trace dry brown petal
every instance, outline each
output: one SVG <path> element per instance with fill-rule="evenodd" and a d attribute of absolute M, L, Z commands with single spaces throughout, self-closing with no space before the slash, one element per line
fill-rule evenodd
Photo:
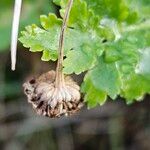
<path fill-rule="evenodd" d="M 52 118 L 55 117 L 59 117 L 64 115 L 66 116 L 71 115 L 75 113 L 82 108 L 83 104 L 83 103 L 81 100 L 80 91 L 79 93 L 80 88 L 72 79 L 71 77 L 65 77 L 65 85 L 59 88 L 55 88 L 55 71 L 50 71 L 42 75 L 36 79 L 34 78 L 28 81 L 23 84 L 25 94 L 27 95 L 28 102 L 32 104 L 33 107 L 39 115 L 42 115 L 47 116 Z"/>

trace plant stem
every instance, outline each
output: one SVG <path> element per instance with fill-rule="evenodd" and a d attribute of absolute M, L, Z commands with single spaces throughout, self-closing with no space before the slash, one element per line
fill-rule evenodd
<path fill-rule="evenodd" d="M 55 87 L 57 88 L 61 87 L 65 84 L 64 81 L 63 67 L 63 63 L 64 49 L 64 41 L 65 33 L 67 26 L 67 24 L 69 17 L 70 12 L 72 7 L 73 1 L 74 0 L 69 0 L 68 3 L 65 14 L 63 20 L 63 24 L 62 24 L 60 36 L 59 41 L 58 57 L 58 59 L 56 71 Z"/>

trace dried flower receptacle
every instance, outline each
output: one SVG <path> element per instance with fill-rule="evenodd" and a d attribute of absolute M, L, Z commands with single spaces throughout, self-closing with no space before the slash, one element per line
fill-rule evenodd
<path fill-rule="evenodd" d="M 59 117 L 64 115 L 66 116 L 71 115 L 75 113 L 82 108 L 83 104 L 83 102 L 79 99 L 81 99 L 80 92 L 80 88 L 69 76 L 64 78 L 65 83 L 62 87 L 58 88 L 55 87 L 55 71 L 50 71 L 47 73 L 43 74 L 43 75 L 36 79 L 35 78 L 28 81 L 23 85 L 25 94 L 27 95 L 28 101 L 28 102 L 32 104 L 33 108 L 35 109 L 38 114 L 46 116 L 53 118 L 54 117 Z"/>

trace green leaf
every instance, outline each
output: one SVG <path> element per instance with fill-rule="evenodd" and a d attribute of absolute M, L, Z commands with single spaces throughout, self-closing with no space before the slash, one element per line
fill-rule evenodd
<path fill-rule="evenodd" d="M 62 0 L 53 0 L 53 1 L 56 5 L 60 5 L 60 1 Z"/>
<path fill-rule="evenodd" d="M 150 33 L 148 29 L 150 28 L 150 23 L 149 25 L 147 21 L 145 22 L 144 22 L 139 25 L 133 26 L 123 34 L 123 38 L 118 41 L 117 43 L 112 43 L 116 45 L 119 50 L 120 47 L 120 53 L 119 55 L 123 57 L 118 61 L 117 62 L 117 67 L 119 71 L 121 80 L 121 91 L 120 95 L 126 99 L 127 103 L 131 103 L 136 100 L 141 100 L 144 96 L 146 93 L 150 93 L 150 80 L 148 80 L 148 69 L 146 64 L 148 63 L 149 56 L 149 51 L 147 48 L 150 44 L 149 39 Z M 114 47 L 110 45 L 110 46 L 113 50 Z M 142 65 L 143 66 L 145 67 L 143 69 Z M 115 48 L 114 51 L 116 50 Z"/>
<path fill-rule="evenodd" d="M 123 79 L 123 88 L 121 94 L 121 96 L 125 98 L 127 102 L 127 104 L 133 103 L 135 100 L 139 101 L 143 100 L 144 97 L 146 93 L 150 94 L 150 91 L 149 80 L 146 79 L 139 75 L 132 73 L 134 74 L 127 77 L 129 78 Z"/>
<path fill-rule="evenodd" d="M 88 25 L 88 19 L 90 18 L 88 8 L 87 10 L 87 5 L 85 1 L 81 0 L 74 0 L 72 8 L 70 14 L 69 18 L 68 25 L 69 26 L 77 28 L 79 27 L 84 28 Z M 67 7 L 65 5 L 64 7 L 62 10 L 60 11 L 64 12 L 64 8 L 65 8 Z"/>
<path fill-rule="evenodd" d="M 101 39 L 100 35 L 103 29 L 102 30 L 99 26 L 99 19 L 92 11 L 87 9 L 87 6 L 85 2 L 81 0 L 75 0 L 73 4 L 73 8 L 72 8 L 69 20 L 70 21 L 71 29 L 69 26 L 66 31 L 65 45 L 64 49 L 66 57 L 67 57 L 64 63 L 65 68 L 64 69 L 65 73 L 72 73 L 74 72 L 78 74 L 85 71 L 94 65 L 97 54 L 101 55 L 103 50 L 101 45 Z M 30 51 L 34 52 L 39 51 L 44 52 L 42 59 L 43 60 L 48 60 L 52 57 L 46 57 L 45 59 L 45 52 L 49 51 L 49 53 L 52 53 L 57 57 L 58 44 L 61 25 L 62 25 L 62 19 L 58 18 L 53 14 L 49 14 L 48 16 L 42 15 L 40 18 L 42 28 L 39 27 L 35 25 L 30 26 L 26 27 L 26 31 L 23 31 L 21 36 L 19 40 L 22 42 L 25 47 L 30 48 Z M 84 6 L 84 13 L 82 14 L 84 18 L 77 19 L 76 16 L 78 12 L 79 11 L 75 9 L 82 9 Z M 77 68 L 76 63 L 73 64 L 76 65 L 76 66 L 70 67 L 71 61 L 75 61 L 75 63 L 79 56 L 79 54 L 81 58 L 79 62 L 78 60 L 78 66 L 82 66 L 81 68 Z M 83 64 L 84 60 L 88 62 Z M 73 49 L 73 51 L 68 52 L 70 51 L 69 50 Z M 91 56 L 91 52 L 92 53 L 94 57 Z M 52 59 L 56 61 L 56 58 Z"/>
<path fill-rule="evenodd" d="M 99 64 L 93 69 L 89 72 L 91 79 L 95 87 L 105 92 L 113 99 L 115 99 L 119 93 L 120 91 L 120 80 L 118 71 L 116 67 L 116 64 L 114 63 L 106 64 L 103 59 L 100 59 L 99 62 Z"/>
<path fill-rule="evenodd" d="M 40 20 L 42 27 L 46 30 L 50 30 L 50 32 L 53 28 L 55 30 L 56 28 L 56 31 L 58 27 L 59 28 L 62 24 L 62 20 L 58 18 L 57 17 L 55 14 L 49 13 L 49 15 L 48 16 L 44 15 L 42 15 L 40 16 Z"/>
<path fill-rule="evenodd" d="M 79 74 L 87 70 L 92 68 L 95 64 L 97 60 L 98 52 L 99 50 L 102 54 L 103 50 L 102 49 L 98 49 L 100 46 L 97 48 L 96 45 L 92 45 L 94 46 L 87 44 L 86 44 L 81 47 L 80 48 L 80 49 L 69 51 L 66 56 L 67 57 L 64 61 L 64 73 L 69 74 L 70 74 L 74 73 Z"/>
<path fill-rule="evenodd" d="M 150 54 L 150 29 L 149 4 L 147 0 L 142 1 L 136 0 L 131 1 L 129 0 L 114 0 L 113 3 L 109 0 L 97 0 L 93 1 L 89 0 L 74 0 L 73 6 L 71 10 L 65 35 L 64 50 L 65 59 L 63 65 L 64 66 L 63 70 L 65 74 L 70 74 L 74 73 L 79 74 L 83 72 L 87 72 L 83 81 L 81 90 L 85 95 L 84 99 L 88 104 L 89 108 L 94 107 L 99 104 L 101 105 L 105 103 L 108 96 L 115 100 L 119 96 L 125 98 L 126 102 L 129 103 L 136 101 L 142 100 L 145 94 L 150 93 L 150 70 L 149 66 Z M 23 31 L 20 40 L 24 46 L 28 48 L 33 52 L 43 52 L 42 61 L 57 60 L 57 54 L 60 31 L 64 14 L 68 0 L 53 0 L 55 4 L 60 5 L 60 14 L 62 18 L 58 18 L 55 14 L 49 14 L 48 16 L 42 15 L 40 19 L 42 28 L 35 25 L 28 26 L 25 31 Z"/>
<path fill-rule="evenodd" d="M 88 4 L 89 8 L 92 8 L 95 12 L 98 15 L 102 17 L 106 17 L 115 19 L 119 22 L 126 21 L 132 23 L 130 22 L 135 22 L 137 19 L 137 12 L 131 10 L 133 9 L 130 9 L 129 4 L 124 0 L 113 0 L 113 2 L 110 0 L 96 0 L 92 1 L 90 0 L 86 0 L 86 1 Z M 132 21 L 130 20 L 133 19 Z"/>
<path fill-rule="evenodd" d="M 22 36 L 18 39 L 23 43 L 24 47 L 30 48 L 30 51 L 34 52 L 41 51 L 48 51 L 52 53 L 56 56 L 57 56 L 58 43 L 60 28 L 62 21 L 59 19 L 53 14 L 49 14 L 48 17 L 43 15 L 41 17 L 41 23 L 44 29 L 37 27 L 39 26 L 33 25 L 26 27 L 26 31 L 22 31 Z M 56 60 L 57 57 L 54 59 Z"/>
<path fill-rule="evenodd" d="M 52 52 L 52 51 L 45 50 L 44 49 L 43 54 L 41 58 L 42 61 L 48 61 L 53 60 L 51 61 L 56 61 L 58 56 L 57 55 L 57 54 Z"/>
<path fill-rule="evenodd" d="M 130 75 L 130 78 L 126 79 L 124 82 L 125 85 L 123 86 L 125 87 L 123 93 L 123 97 L 127 98 L 127 99 L 130 104 L 134 99 L 141 100 L 145 94 L 146 93 L 150 93 L 150 88 L 149 84 L 150 80 L 150 69 L 149 64 L 150 56 L 150 52 L 149 48 L 145 48 L 147 49 L 142 49 L 140 52 L 140 56 L 139 61 L 135 69 L 135 73 L 134 74 L 132 70 L 132 75 Z"/>
<path fill-rule="evenodd" d="M 85 102 L 89 103 L 88 104 L 88 107 L 91 108 L 92 108 L 99 104 L 102 105 L 106 102 L 107 98 L 107 94 L 94 86 L 89 75 L 86 75 L 85 80 L 84 78 L 84 83 L 82 84 L 82 88 L 81 88 L 83 93 L 85 93 L 85 99 L 84 97 Z"/>
<path fill-rule="evenodd" d="M 40 28 L 35 25 L 30 26 L 26 27 L 26 31 L 23 31 L 22 33 L 22 37 L 19 38 L 19 40 L 23 43 L 24 47 L 30 48 L 30 51 L 34 52 L 39 51 L 47 50 L 52 49 L 52 50 L 57 49 L 56 44 L 57 43 L 58 43 L 56 38 L 54 37 L 59 35 L 55 35 L 56 32 L 54 32 L 50 34 L 46 31 Z"/>

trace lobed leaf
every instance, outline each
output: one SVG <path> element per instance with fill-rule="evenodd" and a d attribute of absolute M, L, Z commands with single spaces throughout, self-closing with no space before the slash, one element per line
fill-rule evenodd
<path fill-rule="evenodd" d="M 63 70 L 65 74 L 70 74 L 74 73 L 78 74 L 87 71 L 87 73 L 82 84 L 82 91 L 85 95 L 85 101 L 87 102 L 89 107 L 94 107 L 99 104 L 101 105 L 105 103 L 108 97 L 108 96 L 115 100 L 118 96 L 125 98 L 127 103 L 131 103 L 136 100 L 138 101 L 142 99 L 146 93 L 150 94 L 150 70 L 149 66 L 150 54 L 150 25 L 149 12 L 147 0 L 141 1 L 135 0 L 131 1 L 127 0 L 116 0 L 112 2 L 109 0 L 97 0 L 93 1 L 89 0 L 74 0 L 73 6 L 71 10 L 70 17 L 68 23 L 68 27 L 66 31 L 64 47 L 65 55 L 64 66 Z M 35 52 L 39 51 L 43 52 L 42 61 L 57 60 L 57 53 L 60 30 L 62 23 L 62 19 L 55 16 L 55 14 L 49 14 L 48 16 L 42 15 L 40 20 L 42 28 L 35 25 L 29 26 L 22 33 L 20 40 L 26 48 L 30 48 L 30 51 Z M 61 17 L 63 18 L 64 13 L 68 0 L 52 0 L 61 7 L 60 12 Z"/>

